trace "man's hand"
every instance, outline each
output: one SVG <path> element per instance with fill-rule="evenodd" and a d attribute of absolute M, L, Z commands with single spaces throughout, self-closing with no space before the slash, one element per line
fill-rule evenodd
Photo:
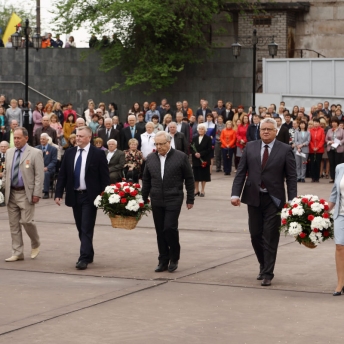
<path fill-rule="evenodd" d="M 231 200 L 231 204 L 234 206 L 240 206 L 241 203 L 239 198 L 236 198 Z"/>
<path fill-rule="evenodd" d="M 328 203 L 329 209 L 330 212 L 334 207 L 335 205 L 335 203 L 329 201 Z"/>
<path fill-rule="evenodd" d="M 45 172 L 49 169 L 47 167 L 44 167 L 44 172 Z"/>
<path fill-rule="evenodd" d="M 193 208 L 193 204 L 186 204 L 188 210 L 192 209 Z"/>
<path fill-rule="evenodd" d="M 36 204 L 37 203 L 39 202 L 40 198 L 41 197 L 36 196 L 32 196 L 32 203 Z"/>
<path fill-rule="evenodd" d="M 60 206 L 61 198 L 55 198 L 55 203 L 59 206 Z"/>
<path fill-rule="evenodd" d="M 195 153 L 195 157 L 198 158 L 200 158 L 201 154 L 200 156 L 200 153 Z"/>

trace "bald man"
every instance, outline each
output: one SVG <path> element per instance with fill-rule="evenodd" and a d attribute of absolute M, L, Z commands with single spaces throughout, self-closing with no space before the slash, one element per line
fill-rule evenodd
<path fill-rule="evenodd" d="M 52 139 L 53 143 L 55 144 L 59 143 L 57 141 L 57 134 L 55 129 L 51 127 L 50 126 L 50 117 L 48 116 L 43 116 L 42 121 L 42 127 L 36 129 L 35 134 L 33 138 L 33 146 L 36 146 L 40 144 L 41 134 L 44 133 L 48 134 Z"/>

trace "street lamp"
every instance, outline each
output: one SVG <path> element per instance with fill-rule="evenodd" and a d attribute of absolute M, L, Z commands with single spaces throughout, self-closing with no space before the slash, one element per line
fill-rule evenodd
<path fill-rule="evenodd" d="M 22 38 L 25 37 L 25 102 L 23 112 L 24 110 L 23 126 L 29 131 L 29 111 L 28 100 L 29 78 L 29 37 L 31 33 L 31 28 L 29 25 L 29 21 L 27 18 L 25 21 L 25 26 L 22 31 L 23 34 L 19 33 L 17 28 L 17 32 L 11 35 L 13 48 L 17 49 L 22 46 Z M 36 29 L 36 34 L 32 36 L 33 47 L 38 51 L 39 48 L 41 48 L 42 39 L 39 34 L 39 28 Z"/>
<path fill-rule="evenodd" d="M 249 46 L 253 46 L 253 73 L 252 102 L 252 115 L 256 113 L 255 110 L 255 99 L 256 91 L 255 87 L 256 71 L 256 55 L 257 45 L 263 45 L 267 43 L 267 41 L 271 39 L 271 43 L 268 44 L 268 48 L 269 54 L 273 58 L 277 55 L 278 45 L 274 41 L 274 36 L 271 37 L 257 36 L 257 31 L 255 28 L 253 31 L 253 36 L 245 37 L 241 37 L 243 44 Z M 233 56 L 237 59 L 238 56 L 240 56 L 241 48 L 242 46 L 238 43 L 239 37 L 236 43 L 231 44 Z"/>

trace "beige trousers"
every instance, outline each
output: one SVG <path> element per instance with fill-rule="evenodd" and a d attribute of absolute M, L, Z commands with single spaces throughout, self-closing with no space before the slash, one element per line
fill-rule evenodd
<path fill-rule="evenodd" d="M 29 203 L 24 190 L 20 191 L 16 191 L 12 189 L 10 193 L 9 201 L 7 207 L 9 219 L 10 228 L 12 240 L 12 255 L 17 256 L 23 256 L 23 252 L 24 246 L 23 242 L 21 224 L 27 233 L 31 240 L 31 245 L 32 249 L 40 247 L 40 242 L 39 237 L 36 226 L 34 222 L 34 218 L 35 206 Z"/>

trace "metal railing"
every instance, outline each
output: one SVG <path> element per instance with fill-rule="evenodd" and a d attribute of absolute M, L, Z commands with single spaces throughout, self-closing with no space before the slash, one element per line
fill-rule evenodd
<path fill-rule="evenodd" d="M 320 58 L 320 56 L 325 58 L 327 57 L 314 50 L 310 49 L 302 48 L 304 49 L 294 49 L 289 51 L 291 52 L 300 51 L 300 57 L 303 58 L 303 51 L 307 51 L 314 52 L 316 55 L 317 53 L 318 58 Z"/>
<path fill-rule="evenodd" d="M 56 102 L 55 100 L 42 93 L 35 89 L 30 86 L 28 86 L 28 88 L 36 93 L 49 100 L 51 99 L 52 100 L 55 102 Z M 19 84 L 25 86 L 27 85 L 23 82 L 17 81 L 0 81 L 0 84 Z"/>

